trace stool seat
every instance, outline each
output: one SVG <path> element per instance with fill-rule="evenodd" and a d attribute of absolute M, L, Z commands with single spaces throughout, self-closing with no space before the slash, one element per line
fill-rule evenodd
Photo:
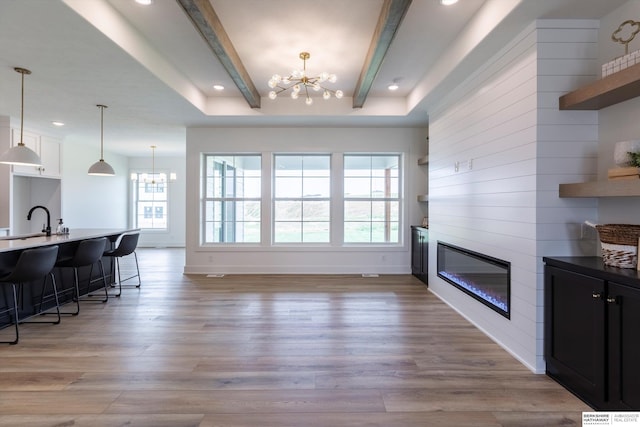
<path fill-rule="evenodd" d="M 0 341 L 1 343 L 17 344 L 19 340 L 19 329 L 18 325 L 21 323 L 51 323 L 55 324 L 60 323 L 60 319 L 59 302 L 57 298 L 57 290 L 55 278 L 52 272 L 55 265 L 58 252 L 58 246 L 48 246 L 44 247 L 31 249 L 26 249 L 21 252 L 15 266 L 11 271 L 3 273 L 0 277 L 0 285 L 4 286 L 11 285 L 13 297 L 13 312 L 15 327 L 15 339 L 11 341 Z M 44 278 L 43 294 L 47 275 L 51 278 L 52 285 L 56 296 L 55 301 L 57 320 L 53 321 L 35 321 L 31 322 L 21 321 L 19 317 L 16 286 L 17 284 L 21 292 L 24 286 L 30 285 L 34 282 Z M 12 310 L 9 308 L 2 313 L 7 313 Z"/>
<path fill-rule="evenodd" d="M 105 297 L 101 302 L 106 302 L 108 299 L 107 285 L 101 258 L 106 246 L 107 240 L 106 236 L 101 238 L 89 239 L 81 241 L 72 256 L 62 258 L 57 260 L 54 267 L 63 268 L 72 268 L 74 273 L 74 289 L 68 289 L 74 291 L 74 299 L 76 303 L 76 311 L 69 313 L 61 313 L 75 315 L 79 314 L 80 308 L 80 296 L 78 272 L 78 268 L 83 267 L 90 266 L 89 281 L 88 287 L 91 282 L 91 277 L 93 269 L 93 265 L 97 263 L 99 267 L 104 287 Z M 60 291 L 61 293 L 66 291 Z"/>

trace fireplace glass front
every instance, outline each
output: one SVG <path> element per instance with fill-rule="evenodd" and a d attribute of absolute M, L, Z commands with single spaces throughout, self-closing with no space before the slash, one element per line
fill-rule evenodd
<path fill-rule="evenodd" d="M 438 242 L 437 247 L 437 275 L 446 281 L 507 318 L 510 318 L 510 263 L 502 260 L 449 244 Z"/>

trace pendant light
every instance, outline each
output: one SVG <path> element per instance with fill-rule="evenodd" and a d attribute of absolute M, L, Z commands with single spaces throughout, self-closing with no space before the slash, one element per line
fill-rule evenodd
<path fill-rule="evenodd" d="M 22 75 L 21 104 L 20 139 L 17 145 L 12 147 L 0 156 L 0 163 L 29 166 L 41 166 L 42 164 L 40 157 L 32 150 L 26 146 L 23 142 L 24 112 L 24 74 L 31 74 L 31 71 L 20 67 L 15 67 L 14 70 Z"/>
<path fill-rule="evenodd" d="M 114 176 L 115 174 L 114 170 L 108 163 L 104 161 L 103 156 L 103 116 L 104 108 L 107 108 L 107 106 L 98 104 L 97 106 L 101 111 L 101 139 L 100 160 L 95 163 L 89 168 L 88 173 L 89 175 L 102 176 Z"/>

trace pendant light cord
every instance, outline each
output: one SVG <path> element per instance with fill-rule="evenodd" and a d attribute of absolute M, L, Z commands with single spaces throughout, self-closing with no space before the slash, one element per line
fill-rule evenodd
<path fill-rule="evenodd" d="M 101 109 L 101 148 L 100 160 L 103 161 L 104 161 L 103 154 L 103 120 L 104 108 L 108 108 L 106 107 L 108 106 L 99 104 L 100 105 L 96 105 Z"/>
<path fill-rule="evenodd" d="M 27 69 L 19 67 L 15 67 L 14 70 L 21 74 L 21 104 L 20 115 L 21 119 L 20 128 L 20 140 L 18 144 L 20 146 L 24 146 L 23 138 L 24 118 L 24 78 L 25 74 L 31 74 L 31 71 Z"/>
<path fill-rule="evenodd" d="M 152 184 L 155 185 L 155 150 L 156 146 L 154 145 L 151 146 L 152 150 Z"/>
<path fill-rule="evenodd" d="M 21 72 L 21 119 L 20 134 L 20 138 L 19 145 L 22 144 L 23 146 L 23 126 L 24 118 L 23 120 L 24 112 L 24 72 Z"/>

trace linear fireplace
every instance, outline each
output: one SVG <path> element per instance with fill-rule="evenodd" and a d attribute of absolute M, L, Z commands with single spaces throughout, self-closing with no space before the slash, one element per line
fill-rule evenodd
<path fill-rule="evenodd" d="M 437 247 L 437 275 L 446 281 L 507 318 L 510 318 L 510 263 L 505 261 L 449 244 L 438 242 Z"/>

